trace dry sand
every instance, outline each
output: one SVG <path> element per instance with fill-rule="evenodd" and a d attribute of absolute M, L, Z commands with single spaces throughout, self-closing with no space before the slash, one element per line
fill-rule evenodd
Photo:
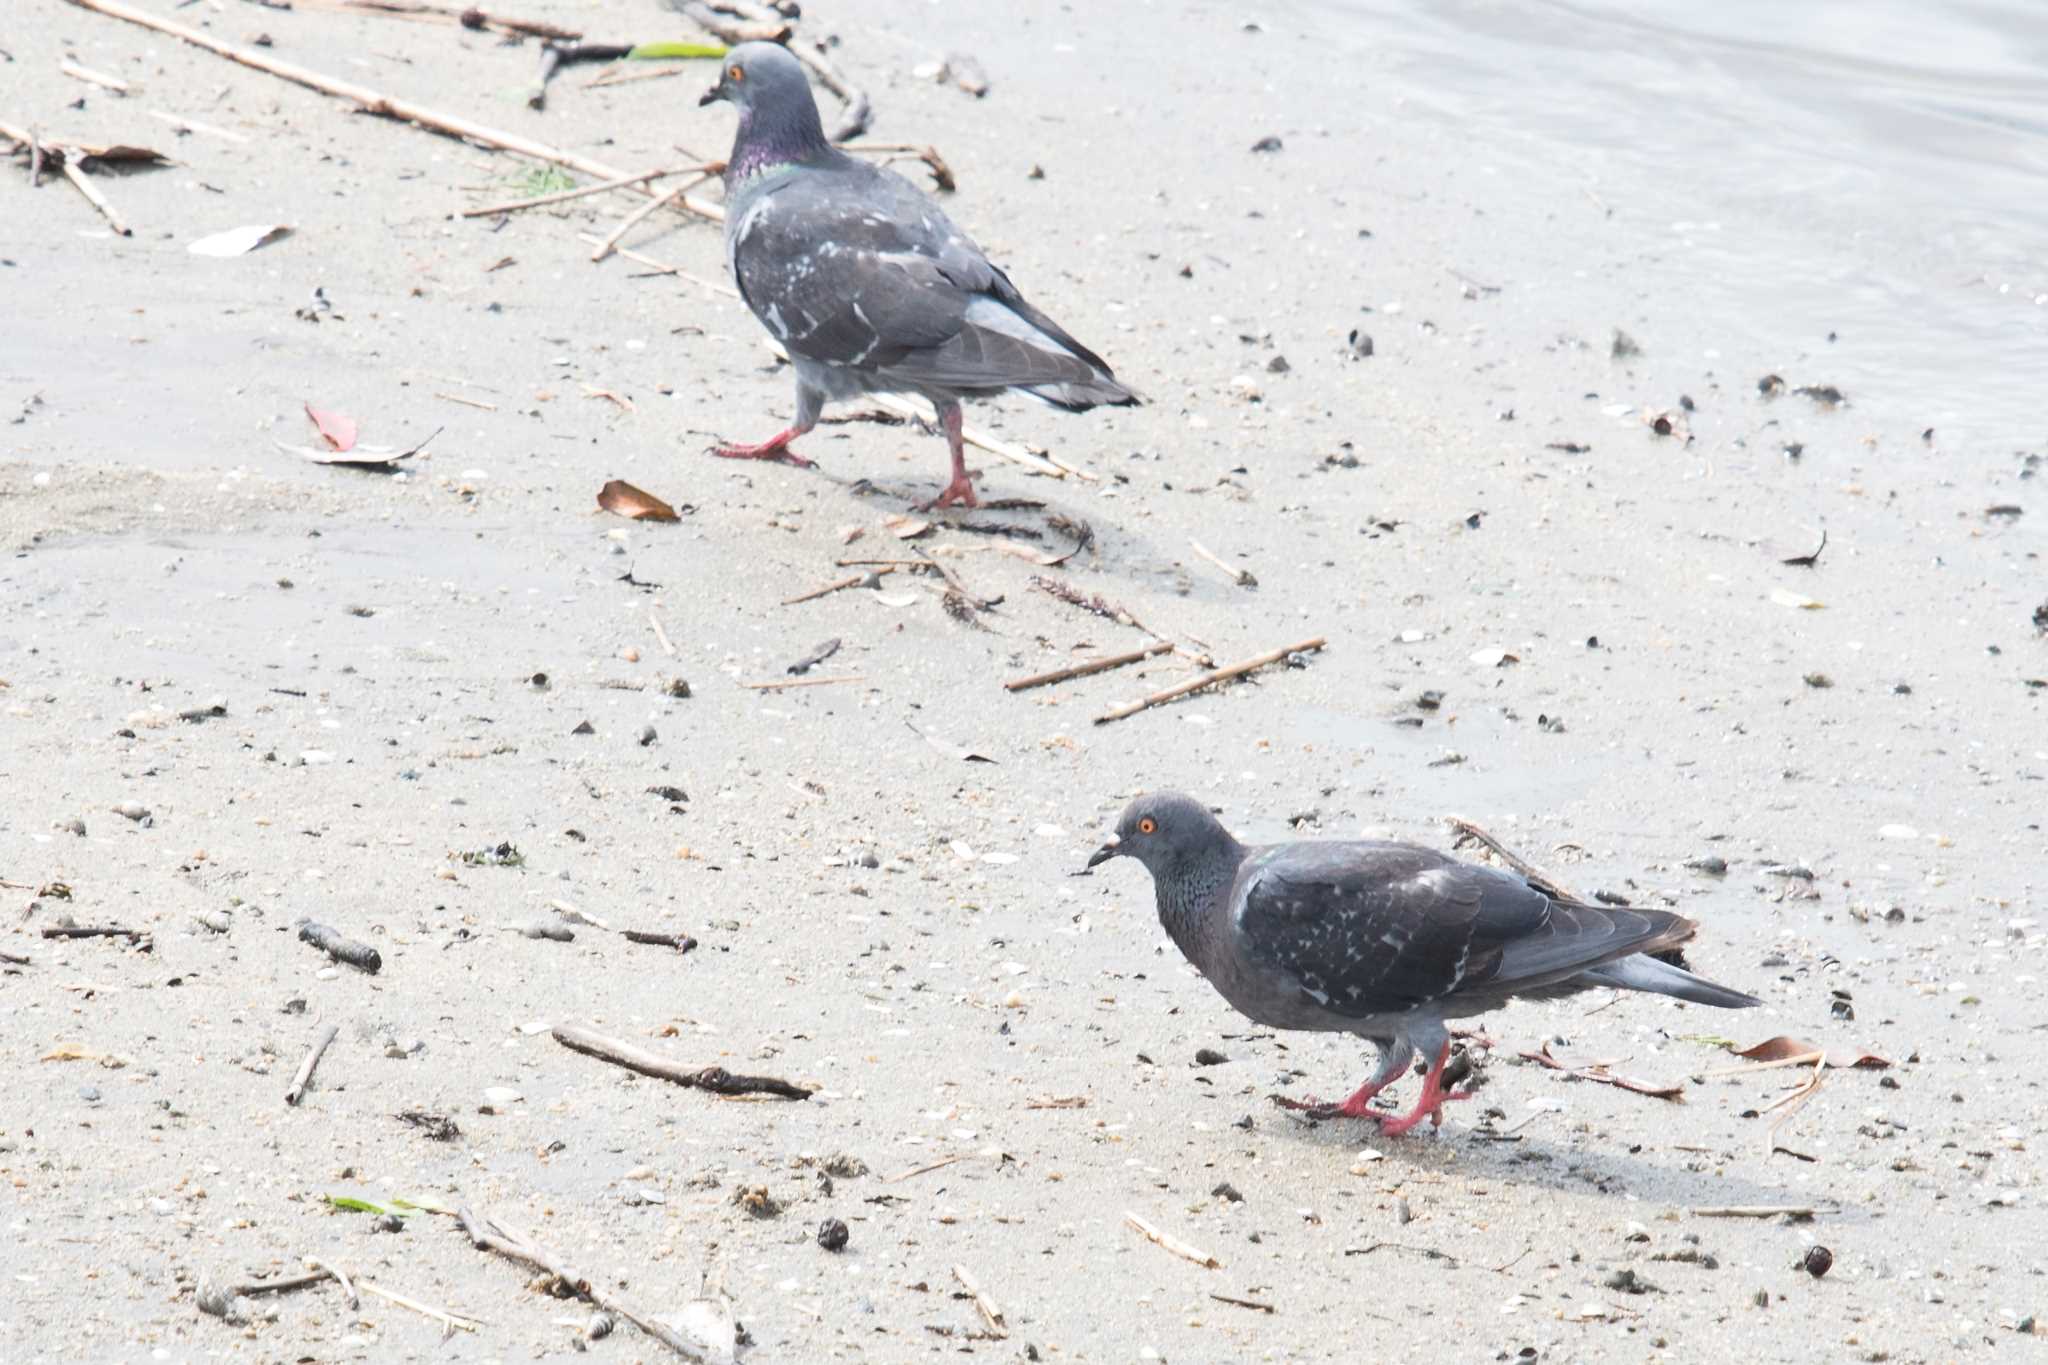
<path fill-rule="evenodd" d="M 1207 7 L 814 5 L 879 108 L 874 138 L 937 143 L 960 177 L 947 211 L 1153 403 L 1075 419 L 1017 402 L 969 417 L 1098 475 L 1051 481 L 987 455 L 982 492 L 1049 506 L 962 518 L 1044 531 L 1053 512 L 1094 527 L 1095 545 L 1050 571 L 944 526 L 917 543 L 997 607 L 963 623 L 921 574 L 784 607 L 855 556 L 904 557 L 882 522 L 943 478 L 943 443 L 908 427 L 828 426 L 808 443 L 822 473 L 707 461 L 709 440 L 768 435 L 792 399 L 738 302 L 588 249 L 631 204 L 614 195 L 496 221 L 455 215 L 518 191 L 530 165 L 384 120 L 119 21 L 35 0 L 1 42 L 0 113 L 59 137 L 160 146 L 176 167 L 103 180 L 136 235 L 114 240 L 73 189 L 0 168 L 0 878 L 6 879 L 0 1109 L 6 1361 L 565 1359 L 583 1316 L 428 1212 L 387 1233 L 326 1196 L 464 1202 L 513 1222 L 652 1314 L 734 1315 L 758 1360 L 1151 1360 L 1926 1360 L 2028 1356 L 2044 1290 L 2041 825 L 2048 768 L 2039 496 L 2019 434 L 1923 443 L 1914 392 L 1876 409 L 1805 330 L 1719 334 L 1686 309 L 1669 232 L 1686 194 L 1604 203 L 1529 152 L 1405 110 L 1367 57 L 1337 62 L 1318 12 Z M 1244 838 L 1379 831 L 1439 844 L 1462 813 L 1571 882 L 1698 917 L 1694 966 L 1769 1003 L 1742 1016 L 1604 995 L 1498 1014 L 1480 1098 L 1412 1140 L 1289 1117 L 1268 1096 L 1347 1092 L 1370 1063 L 1357 1042 L 1250 1029 L 1170 949 L 1135 866 L 1070 879 L 1130 793 L 1170 785 L 1204 794 Z M 175 11 L 221 37 L 636 170 L 725 148 L 730 111 L 695 108 L 700 73 L 598 89 L 568 71 L 544 114 L 523 107 L 536 50 L 442 25 L 223 1 Z M 1145 641 L 1032 588 L 1049 571 L 1224 661 L 1322 634 L 1322 654 L 1104 727 L 1091 716 L 1191 675 L 1182 656 L 1014 696 L 1001 682 Z M 482 1323 L 473 1334 L 327 1286 L 260 1301 L 276 1317 L 238 1328 L 195 1311 L 196 1284 L 296 1273 L 307 1255 Z M 809 1101 L 728 1100 L 630 1075 L 550 1040 L 567 1021 L 698 1064 L 816 1085 Z M 1730 1076 L 1710 1034 L 1749 1044 L 1780 1033 L 1892 1059 L 1890 1071 L 1840 1070 L 1770 1140 L 1764 1108 L 1798 1072 Z M 305 463 L 306 401 L 360 418 L 366 443 L 434 442 L 396 478 Z M 537 0 L 518 9 L 612 40 L 678 33 L 644 6 Z M 657 217 L 629 244 L 710 278 L 722 270 L 714 228 Z M 583 925 L 570 944 L 518 936 L 559 900 L 614 926 L 694 934 L 683 956 Z M 1686 1089 L 1680 1104 L 1579 1081 L 1517 1060 L 1548 1039 L 1559 1056 Z M 606 479 L 625 478 L 690 509 L 678 525 L 627 524 L 593 509 Z M 376 945 L 381 974 L 334 968 L 292 931 L 307 916 Z M 238 260 L 190 256 L 192 239 L 269 221 L 297 232 Z M 911 71 L 953 49 L 978 55 L 994 85 L 980 102 Z M 750 691 L 832 636 L 834 686 Z M 154 946 L 39 937 L 65 918 L 146 930 Z M 326 1023 L 340 1026 L 301 1106 L 282 1102 L 300 1057 Z M 1764 374 L 1849 390 L 1846 407 L 1757 391 Z M 63 54 L 137 86 L 124 100 L 59 74 Z M 1723 1205 L 1811 1205 L 1813 1220 L 1706 1218 Z M 593 1358 L 671 1358 L 623 1323 Z M 1142 1238 L 1128 1212 L 1214 1256 L 1205 1269 Z M 1241 588 L 1190 549 L 1194 539 L 1257 575 Z M 461 1136 L 438 1142 L 395 1114 L 448 1116 Z M 1834 1254 L 1824 1280 L 1795 1268 L 1813 1244 Z M 955 1267 L 1001 1310 L 998 1339 Z M 152 109 L 224 130 L 177 135 Z M 522 867 L 463 861 L 510 843 Z"/>

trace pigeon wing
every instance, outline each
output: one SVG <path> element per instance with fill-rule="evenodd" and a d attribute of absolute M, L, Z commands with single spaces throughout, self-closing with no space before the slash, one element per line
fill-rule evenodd
<path fill-rule="evenodd" d="M 1235 931 L 1247 955 L 1260 966 L 1290 979 L 1322 1009 L 1355 1019 L 1402 1012 L 1464 994 L 1502 997 L 1564 980 L 1585 969 L 1691 933 L 1689 922 L 1660 912 L 1615 911 L 1553 900 L 1516 876 L 1404 844 L 1319 842 L 1280 846 L 1248 862 L 1235 915 Z"/>
<path fill-rule="evenodd" d="M 1005 298 L 1017 292 L 940 210 L 898 177 L 859 165 L 792 175 L 753 198 L 735 219 L 730 240 L 733 271 L 743 297 L 765 326 L 792 351 L 816 362 L 866 371 L 886 382 L 961 391 L 994 391 L 1010 386 L 1089 384 L 1103 375 L 1062 332 L 1041 325 Z"/>

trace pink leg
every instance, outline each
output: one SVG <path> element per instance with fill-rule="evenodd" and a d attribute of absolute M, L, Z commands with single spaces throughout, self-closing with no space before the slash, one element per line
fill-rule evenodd
<path fill-rule="evenodd" d="M 766 460 L 777 461 L 804 468 L 816 467 L 813 462 L 789 448 L 789 443 L 810 428 L 793 425 L 763 443 L 749 445 L 745 444 L 712 446 L 710 453 L 719 458 Z"/>
<path fill-rule="evenodd" d="M 963 415 L 958 403 L 947 403 L 940 410 L 942 426 L 948 441 L 952 468 L 951 481 L 934 499 L 917 505 L 917 510 L 926 511 L 958 504 L 973 507 L 980 506 L 966 466 L 962 431 Z"/>
<path fill-rule="evenodd" d="M 1445 1091 L 1440 1080 L 1452 1046 L 1447 1040 L 1441 1047 L 1425 1079 L 1422 1093 L 1414 1109 L 1408 1114 L 1397 1119 L 1382 1119 L 1382 1134 L 1388 1136 L 1400 1135 L 1417 1126 L 1426 1117 L 1439 1129 L 1442 1123 L 1441 1107 L 1446 1102 L 1470 1098 L 1470 1092 Z"/>

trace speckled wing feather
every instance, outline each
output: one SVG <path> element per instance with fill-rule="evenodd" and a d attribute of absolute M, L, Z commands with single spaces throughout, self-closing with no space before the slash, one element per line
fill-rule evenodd
<path fill-rule="evenodd" d="M 862 370 L 886 385 L 967 393 L 1068 386 L 1106 389 L 1087 401 L 1113 402 L 1128 398 L 1096 357 L 1023 300 L 1009 281 L 938 208 L 899 176 L 838 156 L 831 162 L 772 173 L 736 203 L 727 241 L 735 277 L 749 307 L 792 352 L 819 363 Z"/>
<path fill-rule="evenodd" d="M 1293 982 L 1321 1008 L 1360 1019 L 1398 1013 L 1461 996 L 1502 997 L 1543 988 L 1603 963 L 1684 940 L 1692 932 L 1691 922 L 1663 912 L 1606 909 L 1550 899 L 1516 876 L 1404 844 L 1316 842 L 1274 846 L 1249 858 L 1237 884 L 1232 927 L 1247 956 L 1260 967 Z"/>

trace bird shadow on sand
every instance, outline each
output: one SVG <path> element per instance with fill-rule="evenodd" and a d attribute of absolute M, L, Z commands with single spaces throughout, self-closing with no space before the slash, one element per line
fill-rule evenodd
<path fill-rule="evenodd" d="M 1269 1134 L 1333 1162 L 1347 1160 L 1363 1146 L 1383 1154 L 1371 1169 L 1394 1175 L 1406 1171 L 1494 1179 L 1533 1191 L 1594 1192 L 1620 1200 L 1630 1198 L 1652 1206 L 1804 1205 L 1833 1202 L 1793 1180 L 1792 1157 L 1766 1157 L 1752 1137 L 1741 1143 L 1720 1142 L 1699 1133 L 1701 1152 L 1680 1151 L 1630 1137 L 1602 1134 L 1544 1135 L 1532 1128 L 1508 1137 L 1485 1135 L 1486 1130 L 1454 1117 L 1433 1133 L 1424 1129 L 1396 1138 L 1382 1138 L 1377 1124 L 1351 1119 L 1305 1119 L 1277 1111 L 1261 1120 Z M 1782 1181 L 1769 1179 L 1778 1160 L 1784 1162 Z M 1658 1131 L 1670 1131 L 1660 1101 Z M 1669 1105 L 1672 1114 L 1683 1114 L 1683 1106 Z"/>

